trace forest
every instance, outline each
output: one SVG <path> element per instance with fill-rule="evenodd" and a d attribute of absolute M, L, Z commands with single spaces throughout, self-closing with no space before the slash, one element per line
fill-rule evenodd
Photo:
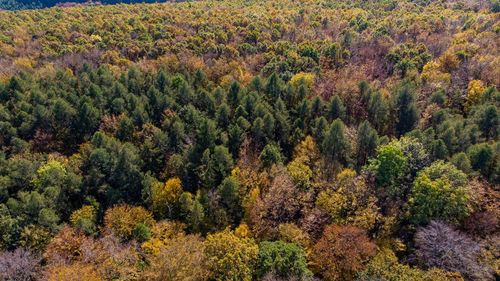
<path fill-rule="evenodd" d="M 139 0 L 141 1 L 133 0 L 69 0 L 0 0 L 0 9 L 9 10 L 37 9 L 49 8 L 56 6 L 60 7 L 83 6 L 90 6 L 108 4 L 119 4 L 123 3 L 127 4 L 140 3 L 150 3 L 173 2 L 177 2 L 190 1 L 188 0 Z"/>
<path fill-rule="evenodd" d="M 448 281 L 499 280 L 500 274 L 500 2 L 493 0 L 353 0 L 233 0 L 67 7 L 0 12 L 0 281 L 206 280 L 319 281 L 341 280 L 372 281 Z"/>

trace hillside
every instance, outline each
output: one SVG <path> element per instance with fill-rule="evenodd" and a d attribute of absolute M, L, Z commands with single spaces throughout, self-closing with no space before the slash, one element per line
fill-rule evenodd
<path fill-rule="evenodd" d="M 500 17 L 498 1 L 294 0 L 261 1 L 225 0 L 192 2 L 61 7 L 0 12 L 0 280 L 117 280 L 395 280 L 498 280 L 500 276 L 499 216 L 500 212 Z"/>
<path fill-rule="evenodd" d="M 7 10 L 14 10 L 35 9 L 48 8 L 56 6 L 84 6 L 99 5 L 106 4 L 104 5 L 117 4 L 149 3 L 172 2 L 182 2 L 183 0 L 176 1 L 164 0 L 160 1 L 154 0 L 144 0 L 140 1 L 130 0 L 105 0 L 101 1 L 81 0 L 20 0 L 0 0 L 0 9 Z"/>

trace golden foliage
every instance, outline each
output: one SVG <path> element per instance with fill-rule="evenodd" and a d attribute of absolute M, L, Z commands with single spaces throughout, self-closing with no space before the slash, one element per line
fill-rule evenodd
<path fill-rule="evenodd" d="M 366 270 L 359 275 L 368 280 L 374 279 L 378 279 L 390 281 L 463 281 L 463 280 L 459 273 L 451 273 L 438 269 L 433 268 L 427 271 L 416 268 L 411 268 L 410 266 L 399 263 L 395 254 L 388 249 L 383 248 L 379 252 L 367 265 Z"/>
<path fill-rule="evenodd" d="M 142 276 L 143 280 L 174 281 L 200 281 L 207 280 L 209 276 L 209 271 L 207 265 L 207 259 L 204 253 L 205 247 L 201 237 L 194 235 L 182 235 L 174 238 L 167 244 L 163 245 L 158 254 L 150 259 L 150 267 L 146 269 Z"/>
<path fill-rule="evenodd" d="M 467 110 L 468 109 L 477 103 L 482 95 L 486 89 L 486 88 L 481 80 L 471 80 L 468 85 L 467 98 L 465 106 Z"/>
<path fill-rule="evenodd" d="M 73 212 L 70 217 L 70 222 L 74 225 L 80 220 L 84 219 L 92 222 L 96 222 L 97 212 L 94 206 L 90 205 L 86 205 Z"/>
<path fill-rule="evenodd" d="M 300 85 L 304 85 L 307 89 L 311 89 L 314 84 L 315 79 L 315 75 L 311 73 L 300 72 L 296 74 L 291 78 L 290 83 L 295 87 L 299 87 Z"/>
<path fill-rule="evenodd" d="M 166 180 L 165 184 L 157 183 L 153 184 L 151 192 L 152 209 L 156 213 L 162 216 L 170 215 L 174 204 L 176 204 L 183 191 L 182 186 L 181 180 L 176 177 Z"/>
<path fill-rule="evenodd" d="M 320 193 L 316 200 L 316 205 L 321 209 L 327 212 L 331 217 L 334 223 L 345 225 L 350 224 L 368 230 L 372 229 L 376 222 L 381 219 L 376 197 L 370 194 L 364 179 L 358 176 L 354 170 L 349 169 L 345 169 L 337 175 L 336 182 L 336 190 L 329 189 Z"/>
<path fill-rule="evenodd" d="M 442 65 L 435 61 L 430 61 L 424 65 L 421 77 L 424 82 L 430 86 L 432 90 L 442 88 L 446 88 L 450 85 L 451 81 L 451 76 L 449 73 L 441 71 L 442 69 Z"/>
<path fill-rule="evenodd" d="M 234 231 L 236 236 L 240 238 L 247 238 L 251 236 L 251 231 L 247 224 L 243 223 L 242 223 Z"/>
<path fill-rule="evenodd" d="M 142 207 L 136 207 L 124 204 L 113 207 L 107 210 L 104 217 L 104 228 L 106 232 L 111 233 L 123 239 L 128 239 L 132 238 L 133 231 L 138 224 L 143 224 L 149 227 L 153 226 L 155 222 L 153 218 L 151 213 Z"/>
<path fill-rule="evenodd" d="M 309 166 L 306 165 L 299 160 L 301 159 L 297 159 L 290 162 L 287 166 L 288 173 L 289 173 L 295 183 L 296 184 L 300 187 L 304 188 L 308 188 L 310 184 L 310 181 L 313 175 L 313 173 Z"/>
<path fill-rule="evenodd" d="M 161 221 L 152 226 L 152 236 L 149 240 L 142 243 L 141 248 L 148 254 L 154 255 L 158 255 L 163 247 L 168 244 L 169 244 L 171 240 L 177 237 L 185 235 L 184 230 L 186 226 L 182 223 L 174 221 Z"/>
<path fill-rule="evenodd" d="M 95 270 L 91 265 L 78 263 L 74 263 L 69 265 L 62 265 L 51 267 L 46 271 L 47 280 L 50 281 L 100 281 L 105 279 L 101 278 Z"/>
<path fill-rule="evenodd" d="M 241 238 L 237 236 L 232 232 L 228 230 L 208 235 L 205 244 L 205 253 L 208 258 L 208 263 L 211 273 L 211 278 L 218 280 L 237 280 L 248 281 L 252 280 L 252 270 L 257 258 L 259 249 L 256 243 L 251 238 Z"/>

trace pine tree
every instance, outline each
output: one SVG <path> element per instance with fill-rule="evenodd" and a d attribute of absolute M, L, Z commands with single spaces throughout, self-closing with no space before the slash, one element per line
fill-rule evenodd
<path fill-rule="evenodd" d="M 414 93 L 412 93 L 409 85 L 405 83 L 399 90 L 397 94 L 396 106 L 398 119 L 396 125 L 396 131 L 399 137 L 400 136 L 407 132 L 411 131 L 415 126 L 418 120 L 419 114 L 415 101 Z"/>
<path fill-rule="evenodd" d="M 228 104 L 233 108 L 235 108 L 238 106 L 240 99 L 240 95 L 241 88 L 238 82 L 237 81 L 233 81 L 231 85 L 228 93 L 227 100 Z"/>
<path fill-rule="evenodd" d="M 219 107 L 216 114 L 217 121 L 217 125 L 222 128 L 227 128 L 230 122 L 230 109 L 228 105 L 224 103 L 219 106 Z"/>
<path fill-rule="evenodd" d="M 349 161 L 349 143 L 345 134 L 345 126 L 343 122 L 339 119 L 335 119 L 332 123 L 324 139 L 322 144 L 323 152 L 331 162 L 347 165 Z"/>
<path fill-rule="evenodd" d="M 264 127 L 264 121 L 261 119 L 263 118 L 257 117 L 253 123 L 252 128 L 252 132 L 253 138 L 255 143 L 260 144 L 263 140 L 265 134 Z"/>
<path fill-rule="evenodd" d="M 388 121 L 389 107 L 387 102 L 382 96 L 379 92 L 374 92 L 371 96 L 369 100 L 368 107 L 368 115 L 369 119 L 373 124 L 377 131 L 381 133 L 383 132 Z"/>
<path fill-rule="evenodd" d="M 320 96 L 316 96 L 313 100 L 311 104 L 311 114 L 313 117 L 317 117 L 322 115 L 323 114 L 324 106 L 322 98 Z"/>
<path fill-rule="evenodd" d="M 276 73 L 272 73 L 267 80 L 265 92 L 270 100 L 274 100 L 281 96 L 281 81 L 277 74 Z"/>
<path fill-rule="evenodd" d="M 270 113 L 266 113 L 263 120 L 264 124 L 264 128 L 265 136 L 269 139 L 274 139 L 275 121 L 274 117 Z"/>
<path fill-rule="evenodd" d="M 375 154 L 378 143 L 378 135 L 376 130 L 372 128 L 369 121 L 365 120 L 359 125 L 357 135 L 357 153 L 358 165 L 362 166 L 365 164 L 368 158 Z"/>
<path fill-rule="evenodd" d="M 345 107 L 343 103 L 343 102 L 338 95 L 334 95 L 331 100 L 329 108 L 329 117 L 331 120 L 340 119 L 344 120 L 345 118 Z"/>
<path fill-rule="evenodd" d="M 321 117 L 315 119 L 314 123 L 313 134 L 315 139 L 317 143 L 321 144 L 323 141 L 326 134 L 326 132 L 328 128 L 328 123 L 325 117 L 321 116 Z"/>

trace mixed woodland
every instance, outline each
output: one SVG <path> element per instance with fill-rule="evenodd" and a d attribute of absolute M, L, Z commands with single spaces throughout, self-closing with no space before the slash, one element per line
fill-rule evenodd
<path fill-rule="evenodd" d="M 0 280 L 230 280 L 297 281 L 301 280 L 424 281 L 498 280 L 500 276 L 500 2 L 485 0 L 358 0 L 352 1 L 330 0 L 224 0 L 152 4 L 129 4 L 0 11 Z"/>

